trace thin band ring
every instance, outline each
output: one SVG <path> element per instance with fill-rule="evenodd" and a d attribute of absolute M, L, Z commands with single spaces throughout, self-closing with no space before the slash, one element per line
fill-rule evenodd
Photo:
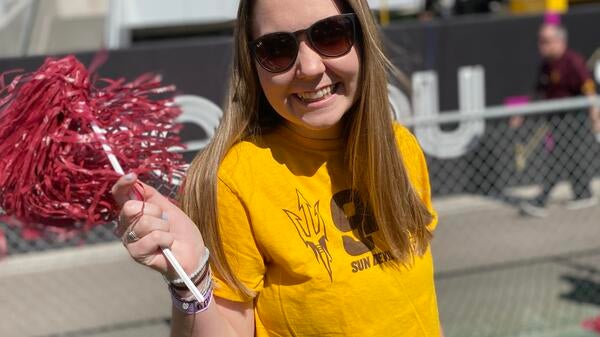
<path fill-rule="evenodd" d="M 132 243 L 137 241 L 140 239 L 136 234 L 133 229 L 126 233 L 126 239 L 128 243 Z"/>

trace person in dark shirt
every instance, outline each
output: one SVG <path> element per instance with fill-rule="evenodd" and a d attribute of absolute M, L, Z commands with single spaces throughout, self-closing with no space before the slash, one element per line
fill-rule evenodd
<path fill-rule="evenodd" d="M 542 191 L 535 199 L 521 203 L 521 211 L 527 215 L 541 217 L 546 215 L 546 204 L 551 191 L 561 179 L 568 178 L 572 186 L 574 199 L 567 204 L 568 209 L 579 209 L 592 206 L 597 203 L 597 199 L 593 197 L 590 185 L 592 176 L 590 169 L 594 155 L 592 150 L 596 144 L 591 128 L 598 129 L 600 122 L 600 112 L 594 103 L 589 110 L 578 110 L 566 111 L 550 115 L 546 118 L 552 132 L 548 135 L 549 143 L 545 148 L 550 152 L 543 168 L 539 173 L 543 175 L 542 183 L 543 187 Z M 538 74 L 536 88 L 537 94 L 543 99 L 555 99 L 586 95 L 594 101 L 596 92 L 595 84 L 582 56 L 567 47 L 567 31 L 563 26 L 556 24 L 544 24 L 540 29 L 538 39 L 538 47 L 543 60 Z"/>

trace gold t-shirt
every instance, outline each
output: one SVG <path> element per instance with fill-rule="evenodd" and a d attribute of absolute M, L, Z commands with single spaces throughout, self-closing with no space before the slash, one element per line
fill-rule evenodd
<path fill-rule="evenodd" d="M 283 126 L 254 140 L 237 143 L 228 153 L 219 170 L 218 195 L 219 225 L 226 256 L 236 275 L 245 285 L 256 292 L 255 305 L 256 336 L 381 336 L 439 337 L 440 330 L 433 276 L 433 264 L 430 250 L 408 267 L 395 267 L 390 262 L 392 255 L 374 245 L 373 237 L 379 235 L 377 224 L 367 221 L 361 226 L 359 216 L 365 212 L 360 202 L 353 203 L 348 173 L 343 164 L 343 144 L 338 140 L 309 140 Z M 394 125 L 397 142 L 414 188 L 432 213 L 428 173 L 424 156 L 414 136 L 402 126 Z M 215 296 L 240 302 L 242 298 L 216 275 Z M 430 228 L 434 229 L 437 223 L 436 215 Z"/>

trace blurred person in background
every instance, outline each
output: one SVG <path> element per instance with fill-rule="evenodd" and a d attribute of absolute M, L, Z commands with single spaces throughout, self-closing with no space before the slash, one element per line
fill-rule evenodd
<path fill-rule="evenodd" d="M 550 193 L 560 180 L 566 177 L 571 183 L 574 199 L 567 203 L 567 209 L 580 209 L 597 205 L 597 199 L 592 194 L 590 184 L 592 177 L 590 170 L 596 146 L 592 130 L 600 133 L 600 111 L 595 103 L 587 110 L 566 111 L 550 115 L 546 118 L 551 130 L 547 136 L 545 147 L 549 154 L 540 173 L 542 177 L 542 192 L 532 200 L 521 202 L 521 212 L 526 215 L 540 217 L 547 216 L 546 207 Z M 541 26 L 538 36 L 538 46 L 542 62 L 539 69 L 536 85 L 536 95 L 542 99 L 555 99 L 585 95 L 595 100 L 596 90 L 594 82 L 582 56 L 568 48 L 567 30 L 559 23 L 546 23 Z M 523 122 L 523 116 L 515 116 L 510 121 L 512 127 L 520 127 Z"/>

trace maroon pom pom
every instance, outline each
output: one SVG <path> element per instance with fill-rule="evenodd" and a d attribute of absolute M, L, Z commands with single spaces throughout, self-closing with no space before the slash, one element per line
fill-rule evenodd
<path fill-rule="evenodd" d="M 16 76 L 8 86 L 0 83 L 0 191 L 0 206 L 7 215 L 15 218 L 28 229 L 49 226 L 67 231 L 82 225 L 86 228 L 113 220 L 116 214 L 116 207 L 109 190 L 119 176 L 112 168 L 102 147 L 102 141 L 109 145 L 125 171 L 135 172 L 142 177 L 157 174 L 170 179 L 183 171 L 184 163 L 181 155 L 167 150 L 182 147 L 177 134 L 179 128 L 174 121 L 181 111 L 168 96 L 174 92 L 174 86 L 164 86 L 157 75 L 144 75 L 129 83 L 122 80 L 100 79 L 97 86 L 91 79 L 91 75 L 73 55 L 58 59 L 48 58 L 36 72 Z M 105 130 L 104 139 L 94 132 L 90 126 L 94 123 Z"/>

